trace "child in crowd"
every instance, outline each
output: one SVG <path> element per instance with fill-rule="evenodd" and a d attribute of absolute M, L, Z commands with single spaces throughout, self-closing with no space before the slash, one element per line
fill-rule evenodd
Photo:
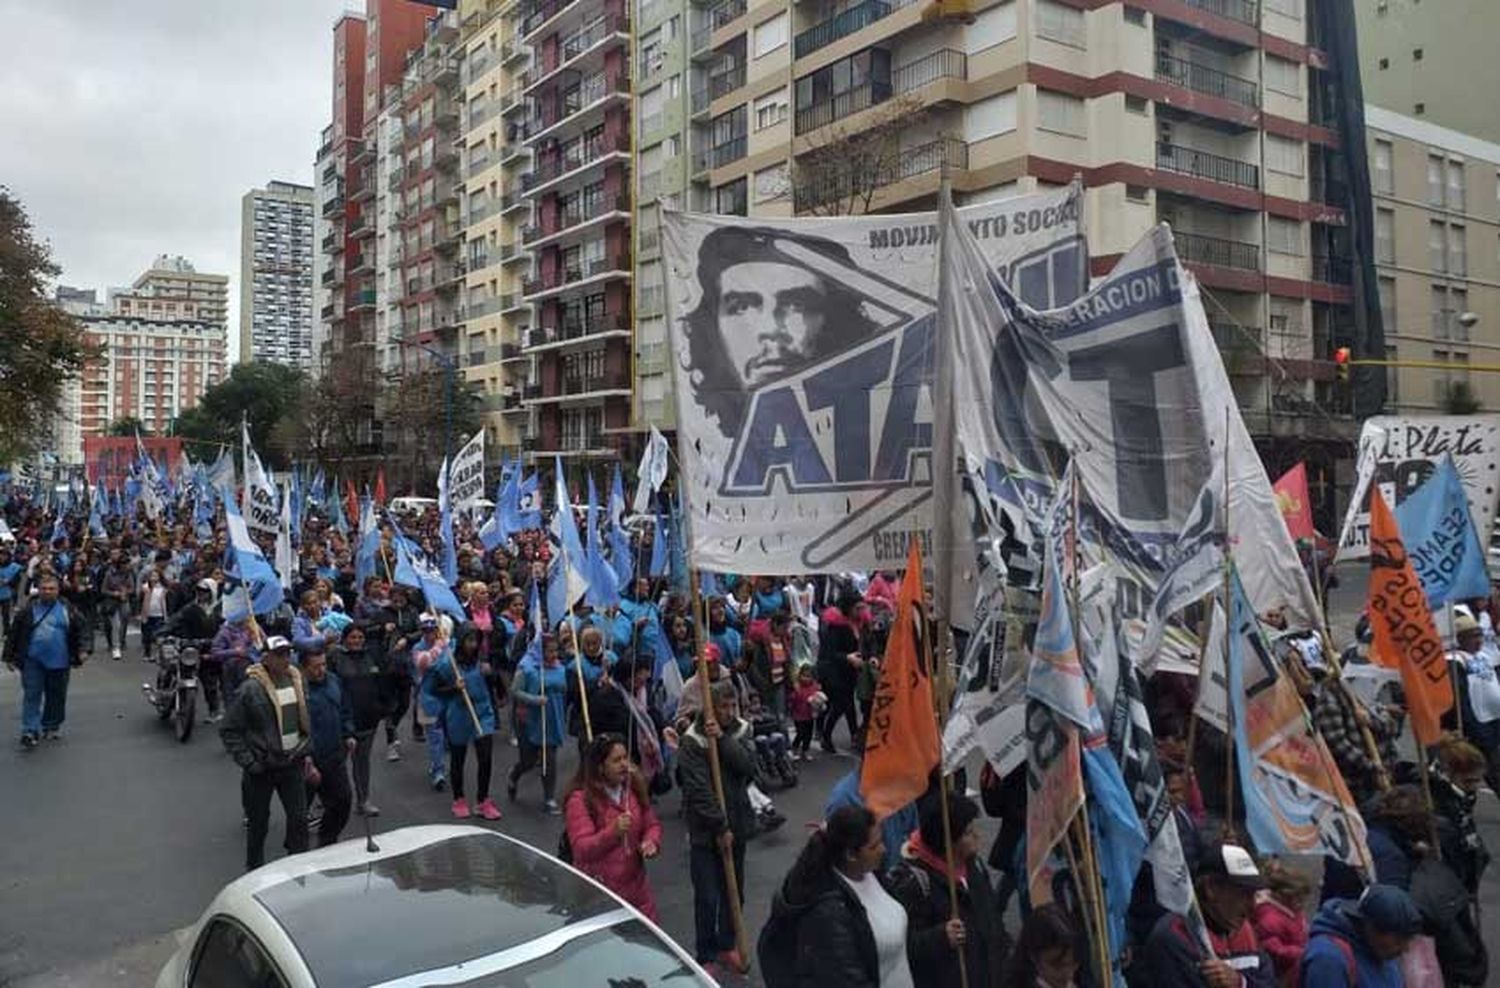
<path fill-rule="evenodd" d="M 810 761 L 813 757 L 810 751 L 815 725 L 827 702 L 815 677 L 814 667 L 810 664 L 799 666 L 796 683 L 790 698 L 789 709 L 795 728 L 795 735 L 792 746 L 792 760 L 797 761 Z"/>
<path fill-rule="evenodd" d="M 1284 988 L 1297 985 L 1299 964 L 1309 940 L 1309 922 L 1305 910 L 1313 885 L 1311 878 L 1288 867 L 1280 861 L 1271 859 L 1263 869 L 1269 887 L 1258 894 L 1252 920 L 1257 939 L 1272 960 L 1278 984 Z"/>

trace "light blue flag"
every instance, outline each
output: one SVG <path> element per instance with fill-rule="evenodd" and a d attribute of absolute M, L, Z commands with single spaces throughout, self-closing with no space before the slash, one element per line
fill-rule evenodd
<path fill-rule="evenodd" d="M 666 516 L 658 512 L 654 528 L 652 550 L 648 570 L 649 575 L 654 578 L 658 578 L 666 574 L 670 564 L 668 522 Z"/>
<path fill-rule="evenodd" d="M 506 541 L 507 536 L 503 532 L 502 506 L 506 482 L 503 478 L 496 491 L 494 508 L 490 517 L 479 530 L 478 535 L 486 551 L 491 552 Z M 505 473 L 502 467 L 502 479 Z"/>
<path fill-rule="evenodd" d="M 685 541 L 684 513 L 680 489 L 672 499 L 671 516 L 668 538 L 670 557 L 670 583 L 674 591 L 684 593 L 690 592 L 690 583 L 688 559 Z"/>
<path fill-rule="evenodd" d="M 1126 786 L 1120 767 L 1109 748 L 1096 708 L 1093 713 L 1097 728 L 1083 743 L 1082 761 L 1088 798 L 1088 816 L 1094 835 L 1101 878 L 1103 883 L 1110 943 L 1114 954 L 1111 960 L 1114 966 L 1113 983 L 1123 988 L 1125 981 L 1119 966 L 1121 952 L 1127 947 L 1128 935 L 1126 921 L 1136 878 L 1144 858 L 1148 842 L 1145 831 Z"/>
<path fill-rule="evenodd" d="M 1395 514 L 1406 550 L 1432 606 L 1489 596 L 1490 584 L 1485 555 L 1473 522 L 1463 484 L 1451 456 L 1447 456 L 1418 488 L 1395 507 Z"/>
<path fill-rule="evenodd" d="M 525 526 L 522 519 L 519 469 L 506 474 L 502 473 L 502 481 L 499 493 L 496 498 L 497 544 L 524 530 Z"/>
<path fill-rule="evenodd" d="M 393 575 L 395 583 L 419 589 L 423 594 L 430 610 L 446 612 L 460 622 L 468 620 L 467 614 L 450 586 L 433 566 L 419 556 L 416 548 L 392 519 L 392 524 L 396 526 L 394 544 L 398 560 Z"/>
<path fill-rule="evenodd" d="M 308 498 L 314 504 L 322 506 L 326 496 L 326 476 L 323 468 L 319 467 L 313 477 L 308 490 Z"/>
<path fill-rule="evenodd" d="M 51 534 L 49 538 L 49 542 L 54 545 L 60 541 L 67 542 L 67 530 L 64 522 L 65 512 L 59 511 L 55 519 Z"/>
<path fill-rule="evenodd" d="M 253 541 L 235 499 L 223 498 L 229 536 L 223 566 L 226 583 L 223 595 L 224 618 L 232 620 L 247 613 L 246 601 L 255 614 L 266 614 L 276 610 L 284 602 L 283 590 L 277 573 Z"/>
<path fill-rule="evenodd" d="M 335 530 L 344 535 L 350 532 L 343 505 L 343 498 L 337 495 L 337 487 L 335 483 L 335 493 L 330 499 L 330 524 Z"/>
<path fill-rule="evenodd" d="M 609 538 L 610 550 L 610 564 L 614 572 L 617 589 L 624 591 L 634 579 L 635 560 L 629 534 L 623 523 L 625 508 L 624 491 L 620 467 L 615 465 L 607 514 L 610 520 Z"/>
<path fill-rule="evenodd" d="M 604 557 L 599 528 L 599 511 L 597 491 L 591 470 L 587 479 L 586 559 L 585 570 L 588 586 L 586 599 L 590 606 L 599 609 L 615 606 L 620 599 L 616 573 Z"/>
<path fill-rule="evenodd" d="M 104 514 L 107 509 L 108 496 L 102 484 L 95 487 L 92 495 L 88 522 L 90 534 L 96 538 L 107 538 L 108 534 L 103 521 Z"/>
<path fill-rule="evenodd" d="M 1256 753 L 1249 739 L 1247 728 L 1245 683 L 1247 663 L 1253 664 L 1253 672 L 1259 682 L 1273 661 L 1255 610 L 1243 588 L 1236 568 L 1232 571 L 1230 585 L 1231 601 L 1228 631 L 1226 685 L 1232 717 L 1232 731 L 1248 833 L 1257 850 L 1264 855 L 1290 853 L 1277 820 L 1277 812 L 1256 781 L 1255 764 Z"/>
<path fill-rule="evenodd" d="M 551 607 L 553 591 L 549 583 L 549 606 L 548 617 L 555 625 L 588 590 L 587 558 L 580 537 L 566 487 L 565 477 L 560 457 L 555 457 L 555 497 L 557 528 L 560 545 L 558 577 L 563 584 L 555 593 L 564 604 L 560 611 Z"/>
<path fill-rule="evenodd" d="M 450 463 L 445 459 L 439 476 L 440 546 L 440 560 L 442 577 L 450 587 L 458 583 L 458 566 L 449 489 L 451 478 Z"/>
<path fill-rule="evenodd" d="M 700 570 L 699 577 L 699 588 L 700 594 L 705 600 L 715 597 L 721 597 L 725 595 L 717 574 L 707 570 Z"/>
<path fill-rule="evenodd" d="M 517 521 L 521 530 L 540 529 L 542 525 L 541 499 L 539 490 L 540 478 L 537 472 L 520 480 L 517 508 Z M 519 465 L 517 471 L 519 475 Z"/>

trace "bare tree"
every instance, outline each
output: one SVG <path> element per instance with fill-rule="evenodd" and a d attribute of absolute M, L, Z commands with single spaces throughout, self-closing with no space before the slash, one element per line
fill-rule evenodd
<path fill-rule="evenodd" d="M 898 96 L 833 126 L 817 128 L 817 137 L 803 138 L 791 171 L 796 213 L 820 216 L 858 215 L 868 212 L 878 191 L 900 179 L 903 152 L 903 132 L 926 116 L 921 101 L 912 96 Z"/>

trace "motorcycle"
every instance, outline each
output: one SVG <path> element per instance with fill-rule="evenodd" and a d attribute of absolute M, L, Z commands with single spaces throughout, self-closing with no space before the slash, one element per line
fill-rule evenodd
<path fill-rule="evenodd" d="M 152 648 L 158 670 L 155 684 L 142 683 L 142 690 L 162 721 L 172 720 L 177 741 L 186 743 L 191 736 L 196 719 L 200 650 L 206 643 L 194 640 L 163 636 L 157 638 Z"/>

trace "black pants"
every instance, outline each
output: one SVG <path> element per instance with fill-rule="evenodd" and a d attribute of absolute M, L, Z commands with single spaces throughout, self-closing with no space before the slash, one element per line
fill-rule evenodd
<path fill-rule="evenodd" d="M 253 870 L 265 863 L 264 846 L 269 827 L 270 801 L 273 792 L 279 797 L 286 819 L 286 848 L 289 853 L 300 853 L 308 848 L 307 799 L 300 765 L 293 765 L 254 773 L 243 771 L 241 784 L 242 804 L 247 820 L 246 870 Z"/>
<path fill-rule="evenodd" d="M 223 705 L 223 686 L 224 670 L 222 661 L 204 659 L 199 664 L 199 679 L 209 714 L 219 713 Z"/>
<path fill-rule="evenodd" d="M 375 728 L 356 731 L 356 746 L 350 757 L 356 803 L 362 807 L 368 802 L 370 789 L 371 759 L 375 736 Z"/>
<path fill-rule="evenodd" d="M 398 727 L 412 705 L 412 687 L 409 679 L 400 676 L 389 688 L 393 708 L 385 721 L 385 737 L 388 745 L 398 740 Z"/>
<path fill-rule="evenodd" d="M 325 847 L 337 842 L 350 816 L 352 799 L 347 760 L 343 757 L 328 760 L 315 760 L 320 776 L 319 782 L 316 786 L 308 784 L 306 788 L 306 801 L 310 802 L 315 793 L 318 797 L 323 810 L 318 833 L 318 847 Z"/>
<path fill-rule="evenodd" d="M 476 754 L 477 767 L 476 788 L 476 798 L 479 803 L 489 798 L 492 768 L 493 734 L 474 738 L 472 744 Z M 463 799 L 465 794 L 464 781 L 468 744 L 455 744 L 449 743 L 450 764 L 449 781 L 455 801 Z"/>
<path fill-rule="evenodd" d="M 731 907 L 726 885 L 721 853 L 717 846 L 693 843 L 690 848 L 690 876 L 693 892 L 695 931 L 695 957 L 701 963 L 714 960 L 719 954 L 736 946 Z M 735 840 L 732 850 L 740 903 L 744 901 L 745 874 L 744 869 L 745 853 L 743 841 Z"/>
<path fill-rule="evenodd" d="M 810 747 L 813 739 L 815 720 L 807 720 L 805 721 L 795 721 L 795 735 L 792 745 L 793 752 L 806 754 Z"/>
<path fill-rule="evenodd" d="M 541 766 L 542 747 L 531 745 L 524 738 L 519 741 L 517 762 L 508 775 L 512 787 L 517 785 L 521 777 L 532 770 Z M 545 769 L 542 774 L 543 799 L 551 801 L 555 798 L 558 746 L 548 746 Z"/>
<path fill-rule="evenodd" d="M 821 724 L 821 739 L 825 747 L 833 747 L 833 732 L 840 718 L 844 718 L 847 724 L 851 746 L 858 746 L 860 737 L 858 714 L 856 709 L 854 691 L 850 690 L 826 690 L 828 698 L 828 705 Z"/>

